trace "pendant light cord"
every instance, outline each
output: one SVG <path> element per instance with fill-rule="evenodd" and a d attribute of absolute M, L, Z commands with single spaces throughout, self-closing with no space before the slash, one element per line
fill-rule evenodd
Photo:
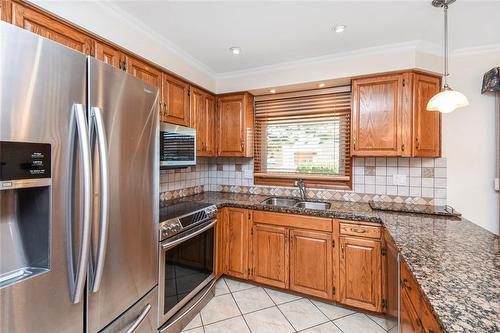
<path fill-rule="evenodd" d="M 448 4 L 445 2 L 443 6 L 444 8 L 444 55 L 445 53 L 444 62 L 444 89 L 448 88 L 448 84 L 447 79 L 449 74 L 448 71 Z"/>

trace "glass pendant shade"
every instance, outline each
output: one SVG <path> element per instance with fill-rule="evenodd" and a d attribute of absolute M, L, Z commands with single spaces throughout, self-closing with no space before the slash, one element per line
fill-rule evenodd
<path fill-rule="evenodd" d="M 469 103 L 465 95 L 448 87 L 444 87 L 442 91 L 432 97 L 429 101 L 426 107 L 427 111 L 438 111 L 444 113 L 449 113 L 455 110 L 455 109 L 469 105 Z"/>

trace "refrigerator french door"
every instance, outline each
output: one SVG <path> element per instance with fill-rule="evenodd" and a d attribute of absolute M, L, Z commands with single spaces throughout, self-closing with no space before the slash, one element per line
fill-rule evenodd
<path fill-rule="evenodd" d="M 105 64 L 75 51 L 0 21 L 0 143 L 2 148 L 22 143 L 34 161 L 13 166 L 24 173 L 32 172 L 40 152 L 38 147 L 47 147 L 50 155 L 50 178 L 36 179 L 7 179 L 10 174 L 4 171 L 12 167 L 5 148 L 0 151 L 0 332 L 151 332 L 157 329 L 157 278 L 158 172 L 158 136 L 157 89 Z"/>

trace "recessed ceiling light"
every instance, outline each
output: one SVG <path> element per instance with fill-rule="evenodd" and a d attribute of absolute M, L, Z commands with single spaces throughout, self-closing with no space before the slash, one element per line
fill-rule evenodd
<path fill-rule="evenodd" d="M 325 87 L 326 84 L 324 83 L 320 83 L 318 86 L 321 88 Z"/>
<path fill-rule="evenodd" d="M 241 52 L 241 48 L 239 47 L 230 47 L 229 49 L 231 53 L 235 55 L 239 55 Z"/>
<path fill-rule="evenodd" d="M 270 92 L 271 93 L 273 94 L 277 92 L 276 91 L 275 89 L 271 89 Z"/>
<path fill-rule="evenodd" d="M 346 25 L 335 25 L 333 28 L 333 30 L 337 33 L 345 32 L 343 31 L 346 29 Z"/>

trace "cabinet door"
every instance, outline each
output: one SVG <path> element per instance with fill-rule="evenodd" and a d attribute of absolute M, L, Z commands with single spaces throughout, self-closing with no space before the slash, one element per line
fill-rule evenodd
<path fill-rule="evenodd" d="M 215 104 L 215 96 L 207 94 L 205 98 L 206 125 L 206 129 L 205 131 L 206 135 L 205 140 L 205 148 L 203 156 L 211 156 L 211 157 L 216 155 L 216 140 L 215 123 L 216 119 Z"/>
<path fill-rule="evenodd" d="M 378 312 L 382 311 L 382 287 L 381 278 L 382 274 L 381 259 L 381 250 L 380 241 L 376 240 L 368 239 L 345 237 L 340 237 L 340 245 L 341 249 L 340 262 L 340 276 L 339 280 L 340 298 L 340 302 L 344 304 L 372 311 Z"/>
<path fill-rule="evenodd" d="M 403 86 L 403 75 L 389 75 L 385 76 L 375 77 L 353 80 L 352 87 L 353 92 L 352 129 L 352 156 L 395 156 L 401 154 L 401 149 L 406 149 L 400 145 L 400 112 L 402 100 Z"/>
<path fill-rule="evenodd" d="M 35 10 L 18 3 L 12 3 L 12 23 L 22 28 L 76 50 L 86 54 L 91 54 L 93 42 L 91 38 L 83 33 L 63 23 L 41 13 Z"/>
<path fill-rule="evenodd" d="M 218 140 L 217 144 L 218 148 L 218 156 L 244 156 L 245 149 L 244 135 L 245 129 L 244 118 L 245 114 L 244 95 L 236 95 L 232 96 L 225 96 L 218 99 Z"/>
<path fill-rule="evenodd" d="M 440 333 L 443 331 L 442 330 L 437 320 L 429 306 L 426 301 L 422 300 L 422 304 L 420 314 L 422 329 L 423 332 L 428 333 Z"/>
<path fill-rule="evenodd" d="M 290 290 L 299 292 L 318 297 L 332 299 L 333 289 L 332 244 L 332 237 L 331 233 L 326 233 L 294 229 L 290 231 Z"/>
<path fill-rule="evenodd" d="M 206 93 L 198 89 L 191 87 L 191 91 L 190 95 L 191 101 L 190 100 L 191 114 L 191 126 L 196 129 L 196 151 L 198 156 L 205 156 L 205 149 L 207 137 L 208 128 L 207 127 L 208 120 L 208 116 L 206 108 Z"/>
<path fill-rule="evenodd" d="M 190 126 L 189 94 L 189 85 L 185 82 L 164 73 L 162 73 L 162 99 L 164 106 L 162 121 L 163 121 L 183 126 Z"/>
<path fill-rule="evenodd" d="M 288 234 L 287 228 L 283 227 L 268 225 L 254 224 L 252 231 L 252 245 L 253 249 L 252 253 L 253 261 L 252 259 L 253 267 L 252 271 L 254 281 L 265 284 L 285 289 L 288 288 L 288 275 L 289 271 L 288 267 L 289 263 Z"/>
<path fill-rule="evenodd" d="M 217 223 L 215 229 L 215 240 L 216 238 L 215 245 L 215 272 L 216 278 L 220 278 L 219 277 L 226 272 L 224 272 L 224 257 L 225 253 L 224 249 L 225 239 L 224 235 L 225 233 L 225 209 L 217 211 Z"/>
<path fill-rule="evenodd" d="M 10 0 L 0 0 L 0 20 L 5 21 L 10 23 L 11 21 L 11 8 L 12 4 Z"/>
<path fill-rule="evenodd" d="M 413 124 L 413 156 L 418 157 L 439 157 L 441 153 L 440 149 L 441 143 L 441 112 L 431 112 L 426 110 L 427 103 L 440 89 L 440 82 L 439 78 L 421 74 L 414 74 L 413 85 L 413 115 L 414 119 Z"/>
<path fill-rule="evenodd" d="M 95 57 L 100 60 L 118 69 L 122 69 L 122 53 L 116 49 L 109 45 L 95 41 Z"/>
<path fill-rule="evenodd" d="M 149 84 L 159 88 L 161 84 L 161 72 L 155 68 L 135 58 L 128 56 L 126 59 L 126 64 L 127 72 L 133 76 L 138 78 Z"/>
<path fill-rule="evenodd" d="M 413 306 L 411 302 L 409 297 L 404 289 L 401 289 L 401 294 L 400 298 L 401 304 L 400 310 L 401 324 L 401 333 L 422 333 L 422 328 L 417 312 Z"/>
<path fill-rule="evenodd" d="M 226 244 L 225 255 L 226 263 L 225 268 L 226 274 L 232 276 L 243 279 L 247 279 L 249 275 L 249 259 L 248 255 L 249 251 L 249 232 L 250 212 L 244 209 L 231 208 L 227 208 L 225 219 L 225 240 Z"/>

